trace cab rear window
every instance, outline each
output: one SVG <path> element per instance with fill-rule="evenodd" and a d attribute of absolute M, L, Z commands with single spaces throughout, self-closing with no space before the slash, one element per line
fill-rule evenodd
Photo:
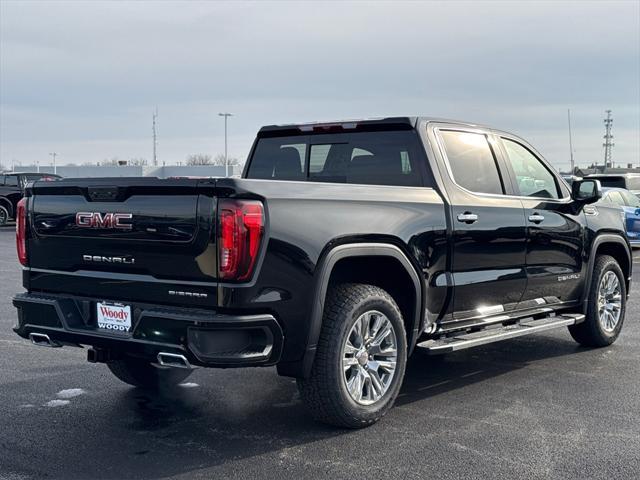
<path fill-rule="evenodd" d="M 422 179 L 426 176 L 426 160 L 416 132 L 412 129 L 407 131 L 361 132 L 260 138 L 255 148 L 246 173 L 246 178 L 255 179 L 286 180 L 360 184 L 410 186 L 430 185 L 431 183 Z"/>

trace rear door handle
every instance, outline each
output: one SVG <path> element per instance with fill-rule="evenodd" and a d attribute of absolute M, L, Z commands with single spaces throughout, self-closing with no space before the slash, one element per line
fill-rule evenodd
<path fill-rule="evenodd" d="M 464 223 L 471 224 L 477 221 L 479 217 L 475 214 L 469 212 L 465 212 L 457 215 L 457 220 L 460 222 Z"/>
<path fill-rule="evenodd" d="M 541 215 L 537 213 L 534 213 L 528 217 L 528 219 L 530 222 L 538 224 L 544 221 L 544 216 Z"/>

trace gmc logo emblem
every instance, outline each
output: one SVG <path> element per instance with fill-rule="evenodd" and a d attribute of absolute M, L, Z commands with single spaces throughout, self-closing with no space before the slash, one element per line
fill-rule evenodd
<path fill-rule="evenodd" d="M 83 228 L 108 229 L 132 230 L 132 224 L 126 222 L 132 220 L 133 215 L 130 213 L 105 213 L 103 214 L 99 212 L 78 212 L 76 215 L 75 222 L 78 227 Z"/>

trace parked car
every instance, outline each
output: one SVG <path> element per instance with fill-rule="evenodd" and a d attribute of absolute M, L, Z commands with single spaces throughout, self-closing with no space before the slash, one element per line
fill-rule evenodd
<path fill-rule="evenodd" d="M 0 175 L 0 227 L 5 225 L 9 220 L 14 219 L 17 205 L 23 194 L 26 184 L 31 181 L 40 180 L 52 180 L 60 178 L 58 175 L 34 173 L 4 173 Z"/>
<path fill-rule="evenodd" d="M 19 205 L 17 247 L 26 291 L 12 299 L 19 312 L 15 333 L 41 346 L 86 345 L 90 362 L 103 362 L 120 380 L 146 389 L 183 382 L 195 366 L 224 368 L 276 365 L 279 374 L 296 378 L 302 400 L 316 419 L 338 426 L 360 428 L 378 421 L 394 403 L 403 381 L 407 357 L 418 350 L 435 355 L 563 327 L 582 345 L 600 347 L 612 344 L 621 333 L 632 272 L 631 251 L 617 205 L 592 206 L 602 195 L 599 182 L 589 179 L 575 180 L 571 189 L 530 144 L 513 134 L 473 124 L 409 117 L 339 123 L 262 127 L 241 178 L 159 180 L 152 178 L 66 179 L 48 184 L 35 182 Z"/>
<path fill-rule="evenodd" d="M 592 174 L 587 176 L 586 178 L 597 179 L 601 182 L 602 187 L 621 188 L 625 189 L 637 196 L 640 196 L 640 174 L 636 173 L 627 173 L 625 174 Z"/>
<path fill-rule="evenodd" d="M 603 194 L 602 201 L 611 203 L 621 206 L 624 212 L 627 237 L 631 245 L 636 247 L 640 247 L 640 199 L 635 195 L 625 189 L 619 188 L 603 188 Z"/>

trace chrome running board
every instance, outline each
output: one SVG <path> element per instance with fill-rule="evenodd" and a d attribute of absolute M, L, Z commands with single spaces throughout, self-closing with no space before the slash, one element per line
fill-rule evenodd
<path fill-rule="evenodd" d="M 435 355 L 474 347 L 536 333 L 581 323 L 586 317 L 582 314 L 575 314 L 571 313 L 537 319 L 525 319 L 512 325 L 489 328 L 470 333 L 464 331 L 447 337 L 443 337 L 433 340 L 427 340 L 420 343 L 416 347 L 426 350 L 428 354 Z"/>

